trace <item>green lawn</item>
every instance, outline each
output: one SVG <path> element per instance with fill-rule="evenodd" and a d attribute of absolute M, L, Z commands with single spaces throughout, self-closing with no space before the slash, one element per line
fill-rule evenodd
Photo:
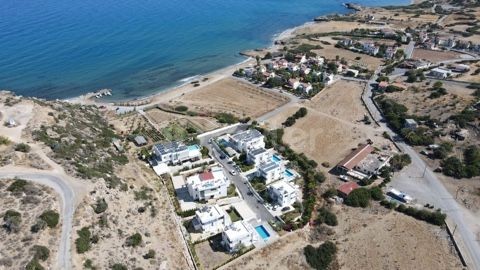
<path fill-rule="evenodd" d="M 166 140 L 173 141 L 181 140 L 182 141 L 188 138 L 188 133 L 186 129 L 177 123 L 170 123 L 167 127 L 163 128 L 161 132 L 163 136 L 164 136 Z"/>
<path fill-rule="evenodd" d="M 227 212 L 229 215 L 232 222 L 236 222 L 237 221 L 242 220 L 242 219 L 234 208 L 230 208 L 232 209 L 227 210 Z"/>

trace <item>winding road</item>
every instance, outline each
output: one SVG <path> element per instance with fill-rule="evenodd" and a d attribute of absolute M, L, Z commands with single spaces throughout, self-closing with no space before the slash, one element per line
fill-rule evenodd
<path fill-rule="evenodd" d="M 18 172 L 18 170 L 14 171 L 0 170 L 0 179 L 11 179 L 16 177 L 47 186 L 55 190 L 60 196 L 62 202 L 61 207 L 62 229 L 58 252 L 57 264 L 53 269 L 71 269 L 71 260 L 70 249 L 73 214 L 75 210 L 75 194 L 70 186 L 58 176 L 53 173 L 46 172 L 30 173 L 26 173 Z"/>

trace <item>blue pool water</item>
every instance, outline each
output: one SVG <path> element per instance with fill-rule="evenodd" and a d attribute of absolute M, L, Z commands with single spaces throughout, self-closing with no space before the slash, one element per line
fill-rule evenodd
<path fill-rule="evenodd" d="M 197 145 L 191 145 L 186 148 L 191 151 L 195 150 L 199 150 L 201 148 Z"/>
<path fill-rule="evenodd" d="M 118 100 L 142 97 L 185 82 L 185 78 L 207 73 L 244 60 L 238 52 L 248 49 L 268 46 L 272 41 L 272 37 L 286 29 L 299 25 L 319 15 L 349 12 L 341 5 L 344 0 L 216 0 L 202 1 L 180 0 L 46 0 L 36 1 L 2 0 L 0 11 L 0 89 L 9 89 L 23 95 L 50 98 L 67 98 L 103 88 L 113 88 L 113 96 L 107 98 Z M 407 4 L 408 0 L 358 0 L 359 5 L 375 5 Z"/>
<path fill-rule="evenodd" d="M 284 171 L 284 175 L 288 177 L 293 177 L 294 175 L 292 172 L 287 169 L 287 170 Z"/>
<path fill-rule="evenodd" d="M 281 160 L 281 158 L 276 155 L 272 155 L 272 161 L 276 162 L 280 162 Z"/>
<path fill-rule="evenodd" d="M 260 225 L 256 227 L 255 228 L 257 232 L 262 238 L 263 239 L 265 240 L 269 238 L 270 236 L 270 235 L 264 227 L 263 225 Z"/>

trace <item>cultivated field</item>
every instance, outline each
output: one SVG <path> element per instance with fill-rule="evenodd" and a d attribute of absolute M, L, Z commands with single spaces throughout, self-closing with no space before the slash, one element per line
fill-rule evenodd
<path fill-rule="evenodd" d="M 173 100 L 170 105 L 174 106 L 183 105 L 187 106 L 190 110 L 202 113 L 218 113 L 222 112 L 234 114 L 238 117 L 254 117 L 259 116 L 280 106 L 288 101 L 286 97 L 265 90 L 233 78 L 227 78 L 211 84 L 197 90 L 186 94 L 177 99 Z"/>

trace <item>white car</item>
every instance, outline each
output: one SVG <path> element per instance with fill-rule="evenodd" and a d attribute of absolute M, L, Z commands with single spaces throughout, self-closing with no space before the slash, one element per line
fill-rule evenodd
<path fill-rule="evenodd" d="M 231 170 L 230 173 L 231 175 L 235 175 L 238 173 L 234 170 Z"/>
<path fill-rule="evenodd" d="M 349 180 L 348 176 L 344 175 L 340 175 L 339 178 L 343 181 L 348 181 Z"/>

